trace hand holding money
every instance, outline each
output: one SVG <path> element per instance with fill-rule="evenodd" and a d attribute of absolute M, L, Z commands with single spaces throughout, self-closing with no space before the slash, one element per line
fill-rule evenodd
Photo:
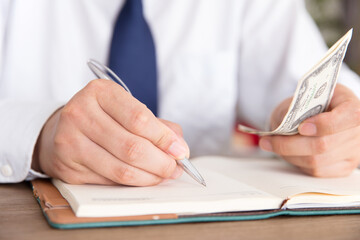
<path fill-rule="evenodd" d="M 262 136 L 267 135 L 293 135 L 298 133 L 298 128 L 301 122 L 310 117 L 325 111 L 328 107 L 330 101 L 332 97 L 340 70 L 347 48 L 352 36 L 352 29 L 351 29 L 329 49 L 324 58 L 319 61 L 312 69 L 299 80 L 297 87 L 287 112 L 279 126 L 274 131 L 261 131 L 241 125 L 238 126 L 239 130 L 250 133 Z"/>
<path fill-rule="evenodd" d="M 299 126 L 299 134 L 288 136 L 283 135 L 263 136 L 260 140 L 260 147 L 264 150 L 273 152 L 279 155 L 290 163 L 298 167 L 304 172 L 310 175 L 318 177 L 340 177 L 349 175 L 360 164 L 360 101 L 351 90 L 340 84 L 337 84 L 327 112 L 323 112 L 305 120 Z M 273 117 L 285 110 L 289 104 L 289 100 L 285 100 L 274 112 Z M 272 118 L 273 125 L 280 124 L 276 118 Z"/>
<path fill-rule="evenodd" d="M 293 97 L 285 100 L 275 109 L 271 117 L 271 123 L 272 131 L 260 131 L 242 126 L 238 126 L 240 130 L 256 134 L 262 136 L 259 144 L 262 149 L 276 153 L 290 163 L 298 167 L 307 174 L 318 177 L 340 177 L 349 175 L 360 164 L 360 101 L 352 91 L 344 86 L 336 83 L 338 74 L 349 42 L 351 38 L 352 31 L 350 31 L 342 38 L 327 52 L 326 56 L 299 81 L 297 88 Z"/>

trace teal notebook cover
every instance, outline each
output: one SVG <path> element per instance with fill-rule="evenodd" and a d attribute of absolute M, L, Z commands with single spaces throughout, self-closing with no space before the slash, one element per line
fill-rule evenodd
<path fill-rule="evenodd" d="M 186 217 L 182 218 L 174 219 L 154 220 L 134 221 L 101 222 L 87 223 L 61 224 L 54 223 L 47 218 L 48 222 L 52 227 L 60 229 L 92 228 L 103 227 L 109 227 L 132 226 L 150 225 L 169 224 L 189 223 L 204 222 L 213 222 L 234 221 L 257 220 L 265 219 L 273 217 L 285 215 L 292 216 L 304 216 L 327 215 L 335 215 L 356 214 L 360 214 L 360 209 L 329 209 L 325 210 L 310 210 L 298 211 L 286 210 L 275 212 L 265 213 L 257 215 L 221 216 Z"/>

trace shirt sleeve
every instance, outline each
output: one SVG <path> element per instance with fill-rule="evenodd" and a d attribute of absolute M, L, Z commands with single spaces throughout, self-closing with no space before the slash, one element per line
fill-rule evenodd
<path fill-rule="evenodd" d="M 30 102 L 20 101 L 2 100 L 0 103 L 0 154 L 0 183 L 11 183 L 20 182 L 24 180 L 30 180 L 37 177 L 44 177 L 47 176 L 36 172 L 30 169 L 34 148 L 35 144 L 44 124 L 51 115 L 53 113 L 65 103 L 57 102 Z"/>
<path fill-rule="evenodd" d="M 267 123 L 273 109 L 282 101 L 286 98 L 291 97 L 295 91 L 298 80 L 315 64 L 322 58 L 328 49 L 316 25 L 306 9 L 303 1 L 294 0 L 284 1 L 260 1 L 254 0 L 248 5 L 243 18 L 242 38 L 240 44 L 239 65 L 239 102 L 238 106 L 239 118 L 243 121 L 262 129 L 266 128 Z M 343 64 L 339 77 L 338 82 L 343 84 L 350 88 L 360 97 L 360 84 L 359 77 Z"/>

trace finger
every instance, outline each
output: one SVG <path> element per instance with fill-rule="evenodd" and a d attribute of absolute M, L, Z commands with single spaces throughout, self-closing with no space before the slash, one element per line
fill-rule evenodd
<path fill-rule="evenodd" d="M 349 155 L 356 153 L 355 149 L 357 149 L 358 141 L 355 136 L 360 136 L 360 126 L 355 128 L 346 130 L 342 132 L 335 134 L 327 136 L 318 137 L 314 137 L 298 135 L 286 136 L 265 136 L 260 139 L 259 145 L 263 150 L 267 151 L 271 151 L 279 155 L 284 156 L 308 156 L 320 154 L 329 153 L 335 150 L 344 158 L 344 154 Z"/>
<path fill-rule="evenodd" d="M 87 143 L 84 144 L 86 151 L 83 156 L 79 156 L 82 159 L 80 163 L 87 167 L 98 174 L 116 183 L 125 185 L 136 186 L 148 186 L 155 185 L 161 182 L 162 178 L 160 177 L 130 165 L 118 159 L 105 150 L 88 139 Z"/>
<path fill-rule="evenodd" d="M 330 177 L 344 177 L 350 175 L 353 171 L 358 165 L 358 162 L 354 159 L 348 159 L 348 160 L 337 162 L 336 163 L 318 168 L 300 168 L 301 170 L 309 175 L 317 177 L 329 178 Z"/>
<path fill-rule="evenodd" d="M 306 136 L 324 136 L 338 133 L 345 130 L 360 126 L 360 103 L 353 101 L 345 102 L 341 104 L 329 112 L 321 113 L 304 121 L 299 127 L 299 134 Z"/>
<path fill-rule="evenodd" d="M 94 88 L 97 89 L 97 99 L 100 105 L 106 113 L 115 119 L 120 124 L 129 131 L 136 135 L 146 138 L 159 148 L 164 151 L 170 154 L 177 159 L 182 159 L 189 155 L 189 148 L 183 139 L 178 137 L 176 133 L 156 118 L 148 108 L 143 104 L 129 94 L 119 85 L 110 81 L 102 80 L 104 81 L 93 81 Z"/>
<path fill-rule="evenodd" d="M 70 184 L 90 184 L 111 185 L 116 185 L 116 183 L 102 176 L 87 168 L 83 166 L 83 170 L 79 172 L 72 169 L 67 170 L 66 172 L 62 172 L 61 175 L 60 175 L 56 177 L 63 181 Z"/>
<path fill-rule="evenodd" d="M 347 158 L 352 158 L 357 159 L 358 157 L 357 149 L 358 145 L 358 140 L 351 138 L 347 132 L 344 132 L 343 136 L 336 137 L 342 139 L 342 141 L 339 141 L 335 148 L 330 149 L 325 153 L 306 156 L 284 156 L 283 158 L 294 165 L 301 167 L 312 169 L 323 167 L 342 161 Z M 345 135 L 349 138 L 344 137 Z"/>
<path fill-rule="evenodd" d="M 331 150 L 335 144 L 341 142 L 341 139 L 336 139 L 337 135 L 334 135 L 322 137 L 308 137 L 300 135 L 294 135 L 292 136 L 267 136 L 260 139 L 259 145 L 263 150 L 267 151 L 271 151 L 279 155 L 284 156 L 306 156 L 318 154 L 322 154 L 326 152 Z M 338 138 L 345 138 L 342 133 Z"/>
<path fill-rule="evenodd" d="M 106 185 L 116 185 L 118 184 L 100 175 L 89 169 L 85 170 L 87 171 L 82 172 L 82 174 L 80 178 L 80 184 L 89 184 Z M 73 176 L 77 174 L 76 172 Z"/>
<path fill-rule="evenodd" d="M 72 161 L 69 157 L 65 157 L 67 161 L 61 161 L 61 156 L 52 166 L 50 171 L 47 174 L 52 177 L 57 178 L 67 183 L 72 184 L 95 184 L 110 185 L 114 185 L 114 182 L 98 174 L 86 167 L 80 164 L 75 161 Z"/>
<path fill-rule="evenodd" d="M 304 168 L 315 169 L 325 167 L 333 164 L 339 162 L 343 161 L 343 157 L 336 156 L 336 153 L 332 154 L 323 154 L 308 156 L 285 156 L 284 159 L 288 162 L 296 166 Z"/>
<path fill-rule="evenodd" d="M 331 110 L 328 112 L 321 113 L 306 120 L 300 124 L 299 129 L 299 134 L 306 136 L 322 136 L 334 134 L 349 129 L 360 126 L 360 102 L 354 95 L 350 90 L 346 90 L 342 88 L 339 91 L 339 89 L 334 93 L 334 97 L 332 101 Z"/>
<path fill-rule="evenodd" d="M 102 110 L 98 105 L 94 104 L 83 110 L 86 117 L 79 118 L 78 127 L 82 133 L 92 141 L 110 153 L 115 157 L 132 166 L 156 175 L 162 178 L 170 178 L 176 169 L 176 161 L 170 156 L 155 146 L 148 140 L 130 133 Z"/>

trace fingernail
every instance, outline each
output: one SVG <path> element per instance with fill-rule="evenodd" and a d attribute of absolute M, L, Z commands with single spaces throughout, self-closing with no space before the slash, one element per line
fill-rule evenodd
<path fill-rule="evenodd" d="M 265 139 L 261 139 L 259 143 L 260 147 L 264 150 L 268 151 L 272 151 L 272 146 L 269 140 Z"/>
<path fill-rule="evenodd" d="M 176 167 L 173 173 L 170 178 L 175 179 L 179 178 L 183 173 L 183 169 L 181 167 L 177 166 Z"/>
<path fill-rule="evenodd" d="M 177 141 L 176 141 L 172 143 L 168 149 L 168 153 L 170 154 L 178 160 L 181 159 L 185 158 L 187 154 L 187 148 L 182 145 L 184 144 L 182 144 Z"/>
<path fill-rule="evenodd" d="M 300 127 L 300 132 L 302 135 L 306 135 L 310 136 L 315 135 L 317 131 L 316 126 L 315 124 L 311 123 L 303 123 Z"/>

